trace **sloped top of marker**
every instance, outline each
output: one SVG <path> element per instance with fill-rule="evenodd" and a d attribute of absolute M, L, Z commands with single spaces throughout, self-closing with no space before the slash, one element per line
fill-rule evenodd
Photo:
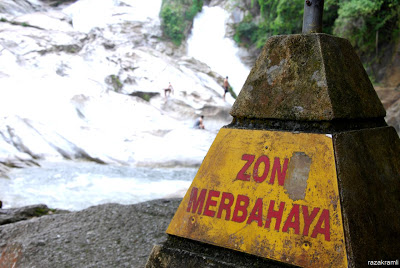
<path fill-rule="evenodd" d="M 248 77 L 231 111 L 231 115 L 235 117 L 256 118 L 260 119 L 267 118 L 273 119 L 314 121 L 340 119 L 359 119 L 384 117 L 386 113 L 359 59 L 350 43 L 345 39 L 319 33 L 302 34 L 275 36 L 269 38 Z"/>

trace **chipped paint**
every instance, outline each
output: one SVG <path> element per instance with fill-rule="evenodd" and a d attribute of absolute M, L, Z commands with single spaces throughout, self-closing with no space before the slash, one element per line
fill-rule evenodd
<path fill-rule="evenodd" d="M 169 234 L 236 250 L 278 261 L 305 267 L 347 267 L 347 261 L 340 202 L 337 182 L 332 140 L 324 134 L 297 133 L 257 130 L 231 129 L 223 128 L 219 132 L 167 230 Z"/>
<path fill-rule="evenodd" d="M 306 194 L 307 182 L 309 176 L 310 168 L 312 161 L 312 159 L 303 152 L 294 152 L 290 159 L 290 163 L 288 169 L 287 176 L 285 180 L 284 188 L 289 196 L 293 201 L 300 200 L 304 199 Z"/>

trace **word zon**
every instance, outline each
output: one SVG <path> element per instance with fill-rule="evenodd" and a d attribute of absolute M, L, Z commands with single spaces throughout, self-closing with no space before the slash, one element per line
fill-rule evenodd
<path fill-rule="evenodd" d="M 258 198 L 252 206 L 250 206 L 250 198 L 245 195 L 235 195 L 231 193 L 205 189 L 201 189 L 199 194 L 199 188 L 193 187 L 190 196 L 186 212 L 196 213 L 200 215 L 241 223 L 250 224 L 255 221 L 259 227 L 270 228 L 272 219 L 275 219 L 274 231 L 289 232 L 289 229 L 294 229 L 294 234 L 306 236 L 310 235 L 310 228 L 319 213 L 318 219 L 311 233 L 311 238 L 316 238 L 318 234 L 323 235 L 326 241 L 330 241 L 330 217 L 329 210 L 325 209 L 320 213 L 321 209 L 317 207 L 313 208 L 310 213 L 309 207 L 305 205 L 293 204 L 288 215 L 284 217 L 284 210 L 288 207 L 285 202 L 280 202 L 278 209 L 275 211 L 275 200 L 270 200 L 267 209 L 264 204 L 266 203 L 262 198 Z M 303 217 L 302 224 L 300 218 L 300 213 Z M 304 225 L 301 231 L 300 225 Z M 221 216 L 225 213 L 225 217 Z"/>
<path fill-rule="evenodd" d="M 253 177 L 253 180 L 258 183 L 264 182 L 268 175 L 271 164 L 270 163 L 270 159 L 265 155 L 260 156 L 257 160 L 254 165 L 253 172 L 252 174 L 246 174 L 247 171 L 255 160 L 255 155 L 245 154 L 242 156 L 242 160 L 245 160 L 246 162 L 242 168 L 238 173 L 236 179 L 246 181 L 250 181 L 250 177 Z M 269 183 L 274 185 L 275 177 L 278 177 L 278 184 L 283 187 L 289 162 L 288 158 L 284 159 L 283 167 L 282 168 L 280 158 L 276 157 L 275 156 L 270 177 Z M 261 175 L 259 175 L 260 167 L 262 163 L 264 167 L 264 170 Z"/>

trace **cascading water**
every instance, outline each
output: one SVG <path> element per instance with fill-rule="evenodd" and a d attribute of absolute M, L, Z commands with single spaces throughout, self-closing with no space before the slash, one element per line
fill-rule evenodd
<path fill-rule="evenodd" d="M 55 208 L 71 210 L 81 210 L 90 206 L 108 203 L 131 204 L 159 198 L 183 196 L 198 170 L 194 168 L 143 168 L 124 166 L 101 165 L 97 163 L 64 161 L 65 162 L 43 162 L 40 167 L 35 167 L 16 169 L 9 173 L 9 179 L 0 179 L 1 198 L 4 203 L 4 208 L 15 207 L 42 203 L 51 208 Z"/>
<path fill-rule="evenodd" d="M 237 95 L 239 93 L 251 69 L 244 64 L 243 64 L 237 55 L 239 50 L 235 43 L 232 39 L 225 37 L 226 22 L 229 16 L 228 12 L 222 8 L 217 6 L 213 7 L 204 6 L 202 12 L 197 15 L 194 20 L 192 32 L 188 40 L 188 56 L 191 56 L 209 65 L 212 70 L 215 71 L 224 77 L 229 76 L 229 81 Z"/>
<path fill-rule="evenodd" d="M 132 126 L 139 125 L 150 132 L 164 124 L 168 124 L 172 131 L 179 132 L 179 144 L 188 150 L 165 146 L 164 142 L 154 138 L 152 145 L 158 144 L 157 153 L 166 156 L 172 151 L 182 159 L 187 159 L 189 152 L 193 158 L 202 160 L 207 151 L 201 147 L 196 148 L 192 141 L 196 139 L 211 144 L 212 140 L 204 130 L 194 134 L 184 129 L 180 129 L 167 120 L 152 122 L 156 115 L 151 107 L 142 110 L 143 116 L 131 117 L 133 105 L 123 95 L 109 96 L 98 95 L 96 89 L 91 93 L 92 82 L 82 81 L 79 87 L 56 75 L 51 76 L 52 70 L 49 62 L 48 76 L 44 78 L 40 76 L 41 72 L 33 68 L 24 74 L 26 82 L 18 84 L 11 79 L 9 85 L 2 82 L 0 116 L 28 118 L 27 122 L 48 130 L 51 139 L 54 143 L 65 142 L 62 137 L 54 134 L 61 133 L 77 144 L 85 142 L 85 149 L 94 154 L 110 154 L 111 158 L 132 151 L 135 155 L 148 156 L 154 162 L 154 154 L 143 145 L 132 143 L 128 149 L 126 143 L 119 143 L 119 134 L 136 131 Z M 9 173 L 9 179 L 0 178 L 0 198 L 4 203 L 4 208 L 43 203 L 53 208 L 76 210 L 99 204 L 111 202 L 130 204 L 168 196 L 181 196 L 189 186 L 197 171 L 197 168 L 141 168 L 130 166 L 101 165 L 89 162 L 62 161 L 45 157 L 46 161 L 40 163 L 41 167 L 14 169 Z M 249 72 L 249 68 L 242 64 L 236 55 L 237 48 L 232 40 L 225 37 L 225 22 L 229 14 L 220 7 L 204 7 L 204 11 L 196 17 L 192 34 L 189 41 L 189 55 L 199 59 L 223 76 L 228 76 L 233 89 L 238 93 Z M 71 16 L 74 29 L 84 32 L 88 32 L 95 27 L 101 27 L 125 20 L 151 22 L 157 21 L 162 0 L 103 0 L 79 0 L 63 10 Z M 72 96 L 79 96 L 83 92 L 92 99 L 85 107 L 86 115 L 93 129 L 110 130 L 101 137 L 97 134 L 83 137 L 79 131 L 81 122 L 70 102 Z M 87 78 L 95 74 L 101 77 L 110 72 L 109 65 L 95 66 L 86 66 L 80 58 L 79 63 L 69 71 L 71 77 Z M 22 135 L 25 142 L 42 148 L 45 144 L 35 132 L 28 132 L 33 135 Z M 0 69 L 15 67 L 15 77 L 21 76 L 21 70 L 18 64 L 12 65 L 3 63 Z M 122 114 L 129 116 L 129 120 L 121 120 Z M 124 11 L 124 3 L 131 8 Z M 31 131 L 31 127 L 17 131 Z M 19 100 L 21 95 L 25 96 L 24 101 Z M 135 103 L 136 107 L 145 104 Z M 37 72 L 38 78 L 32 79 Z M 49 155 L 53 151 L 49 146 Z M 53 134 L 49 129 L 55 129 Z M 228 98 L 229 103 L 234 101 Z"/>

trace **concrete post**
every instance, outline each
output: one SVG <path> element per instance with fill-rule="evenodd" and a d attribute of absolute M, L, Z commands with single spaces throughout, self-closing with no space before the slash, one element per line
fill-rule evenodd
<path fill-rule="evenodd" d="M 269 38 L 247 79 L 231 110 L 232 123 L 222 128 L 216 138 L 167 230 L 170 238 L 162 245 L 155 246 L 146 267 L 293 267 L 364 267 L 377 261 L 398 261 L 400 244 L 400 140 L 394 128 L 387 125 L 384 119 L 386 113 L 355 51 L 347 40 L 324 34 L 312 34 L 277 36 Z"/>

